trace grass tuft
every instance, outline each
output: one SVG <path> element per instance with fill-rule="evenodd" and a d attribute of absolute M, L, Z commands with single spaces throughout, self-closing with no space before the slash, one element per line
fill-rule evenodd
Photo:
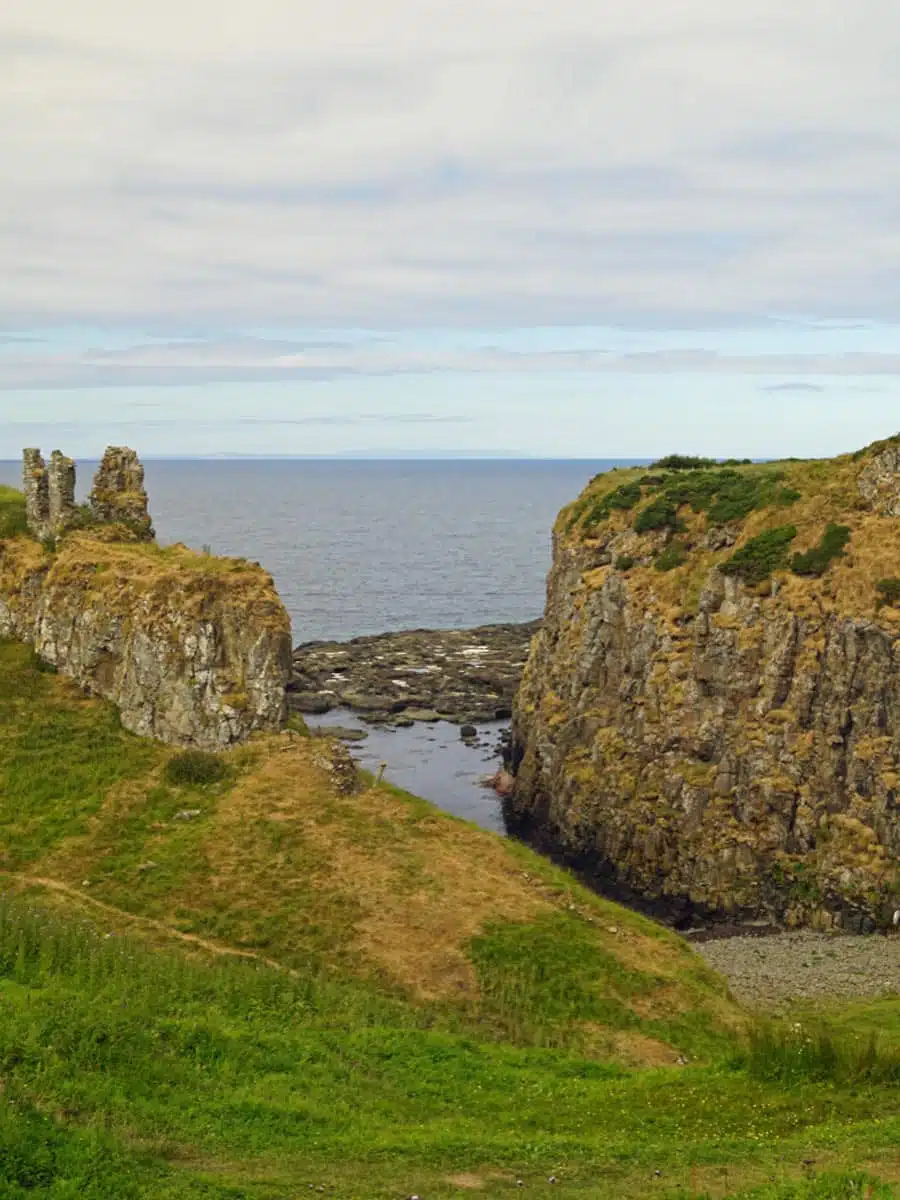
<path fill-rule="evenodd" d="M 200 787 L 214 783 L 224 779 L 228 771 L 227 764 L 216 754 L 199 750 L 188 750 L 171 757 L 165 765 L 164 774 L 167 781 L 177 786 L 187 786 Z"/>

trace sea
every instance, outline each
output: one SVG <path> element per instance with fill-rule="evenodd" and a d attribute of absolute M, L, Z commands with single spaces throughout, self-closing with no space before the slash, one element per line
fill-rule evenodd
<path fill-rule="evenodd" d="M 498 622 L 524 622 L 542 615 L 550 556 L 550 532 L 557 513 L 599 472 L 648 460 L 423 460 L 238 459 L 148 460 L 144 463 L 152 515 L 159 540 L 256 560 L 271 572 L 292 620 L 294 644 L 415 628 L 464 628 Z M 388 732 L 371 730 L 368 741 L 354 744 L 354 753 L 369 767 L 386 762 L 385 777 L 461 816 L 502 832 L 497 799 L 478 785 L 495 756 L 490 740 L 499 730 L 488 729 L 478 748 L 463 747 L 455 727 L 440 725 Z M 20 487 L 21 464 L 0 462 L 0 482 Z M 78 462 L 79 495 L 85 497 L 97 463 Z M 347 714 L 339 714 L 342 724 L 358 724 Z"/>

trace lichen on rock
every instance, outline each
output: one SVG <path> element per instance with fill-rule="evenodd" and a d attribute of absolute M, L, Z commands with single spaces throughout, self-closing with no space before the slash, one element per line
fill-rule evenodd
<path fill-rule="evenodd" d="M 514 713 L 513 759 L 517 783 L 507 813 L 528 835 L 592 872 L 609 886 L 680 918 L 753 916 L 800 924 L 869 929 L 888 923 L 897 903 L 900 827 L 900 611 L 879 597 L 878 581 L 900 574 L 900 502 L 900 442 L 891 442 L 833 460 L 730 467 L 721 485 L 710 468 L 689 472 L 617 471 L 598 477 L 557 522 L 544 623 L 534 642 Z M 809 574 L 810 551 L 821 551 L 836 523 L 849 532 L 838 550 Z M 651 569 L 676 538 L 683 552 L 670 570 Z"/>

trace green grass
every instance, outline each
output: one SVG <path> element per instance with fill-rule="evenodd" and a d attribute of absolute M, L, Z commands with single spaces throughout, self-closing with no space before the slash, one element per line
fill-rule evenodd
<path fill-rule="evenodd" d="M 888 1172 L 900 1134 L 900 1092 L 888 1067 L 900 1047 L 900 1001 L 827 1013 L 827 1031 L 861 1049 L 834 1067 L 810 1069 L 785 1029 L 743 1047 L 722 982 L 670 932 L 593 894 L 523 846 L 488 836 L 396 788 L 367 786 L 346 797 L 324 790 L 310 765 L 328 746 L 317 739 L 284 740 L 268 760 L 262 743 L 228 755 L 228 775 L 212 783 L 175 784 L 165 776 L 173 752 L 122 731 L 109 706 L 84 699 L 19 646 L 0 643 L 0 881 L 8 894 L 0 905 L 0 1197 L 20 1200 L 285 1200 L 322 1187 L 337 1197 L 459 1197 L 479 1181 L 481 1195 L 531 1194 L 616 1200 L 739 1195 L 764 1200 L 846 1200 L 863 1169 Z M 419 955 L 443 936 L 448 944 L 433 981 L 461 959 L 475 976 L 471 993 L 420 995 L 385 965 L 373 971 L 360 936 L 393 903 L 395 915 L 380 934 L 387 948 Z M 441 933 L 441 923 L 477 904 L 492 912 L 494 887 L 539 910 L 485 919 L 473 933 Z M 834 1177 L 814 1184 L 803 1179 L 805 1158 Z M 21 874 L 65 882 L 66 891 L 28 883 Z M 213 947 L 184 939 L 185 932 L 216 939 Z"/>
<path fill-rule="evenodd" d="M 25 497 L 23 493 L 7 486 L 0 485 L 0 539 L 21 535 L 27 532 Z"/>
<path fill-rule="evenodd" d="M 162 747 L 123 732 L 115 709 L 83 699 L 74 688 L 65 688 L 65 700 L 59 700 L 63 684 L 38 663 L 30 649 L 17 643 L 0 642 L 0 821 L 4 835 L 0 845 L 0 868 L 20 869 L 38 858 L 60 840 L 82 832 L 113 786 L 132 777 L 141 777 L 166 755 Z"/>
<path fill-rule="evenodd" d="M 290 974 L 236 962 L 197 962 L 46 913 L 31 900 L 0 903 L 0 1075 L 5 1083 L 0 1128 L 0 1195 L 43 1197 L 280 1197 L 326 1184 L 343 1196 L 455 1195 L 452 1175 L 465 1171 L 483 1178 L 488 1195 L 506 1193 L 520 1177 L 542 1194 L 549 1174 L 560 1179 L 552 1194 L 626 1198 L 652 1194 L 689 1196 L 692 1175 L 728 1174 L 735 1194 L 758 1197 L 853 1197 L 850 1181 L 750 1190 L 741 1180 L 787 1179 L 806 1157 L 839 1168 L 842 1158 L 890 1158 L 900 1132 L 896 1091 L 858 1078 L 851 1090 L 813 1084 L 803 1075 L 786 1088 L 733 1064 L 638 1072 L 554 1050 L 511 1045 L 461 1029 L 436 1027 L 429 1012 L 381 996 L 359 982 L 310 971 Z M 536 949 L 505 930 L 491 933 L 478 955 L 484 971 L 522 969 Z M 612 964 L 587 962 L 586 946 L 567 949 L 581 987 L 612 971 L 624 992 L 637 985 Z M 563 990 L 532 988 L 521 1000 L 553 1015 L 570 1003 Z"/>

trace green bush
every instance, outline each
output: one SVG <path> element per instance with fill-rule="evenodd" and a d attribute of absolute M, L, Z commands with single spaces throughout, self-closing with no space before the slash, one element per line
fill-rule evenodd
<path fill-rule="evenodd" d="M 665 572 L 680 566 L 686 561 L 687 555 L 685 546 L 680 542 L 673 540 L 656 557 L 653 564 L 656 570 Z"/>
<path fill-rule="evenodd" d="M 761 583 L 770 576 L 772 572 L 786 565 L 787 549 L 797 534 L 796 526 L 788 525 L 765 532 L 750 540 L 719 568 L 726 574 L 735 575 L 752 585 Z"/>
<path fill-rule="evenodd" d="M 642 533 L 663 529 L 674 529 L 677 525 L 677 504 L 664 495 L 656 498 L 638 514 L 634 523 L 635 532 Z"/>
<path fill-rule="evenodd" d="M 203 786 L 219 781 L 227 775 L 227 767 L 224 761 L 215 754 L 199 750 L 188 750 L 171 757 L 166 764 L 164 771 L 167 781 L 178 786 Z"/>
<path fill-rule="evenodd" d="M 651 469 L 660 469 L 680 471 L 685 470 L 693 470 L 698 468 L 713 467 L 717 465 L 717 459 L 694 456 L 671 454 L 651 464 Z"/>
<path fill-rule="evenodd" d="M 829 523 L 818 546 L 812 548 L 806 552 L 795 554 L 791 561 L 791 568 L 796 574 L 808 576 L 821 576 L 827 569 L 833 559 L 844 555 L 844 549 L 850 538 L 850 529 L 846 526 Z"/>
<path fill-rule="evenodd" d="M 880 608 L 885 605 L 893 607 L 900 607 L 900 578 L 896 577 L 891 577 L 878 580 L 876 584 L 876 590 L 878 593 L 878 598 L 877 607 Z"/>
<path fill-rule="evenodd" d="M 629 571 L 635 564 L 637 560 L 633 556 L 627 555 L 620 555 L 615 561 L 615 568 L 620 571 Z"/>

